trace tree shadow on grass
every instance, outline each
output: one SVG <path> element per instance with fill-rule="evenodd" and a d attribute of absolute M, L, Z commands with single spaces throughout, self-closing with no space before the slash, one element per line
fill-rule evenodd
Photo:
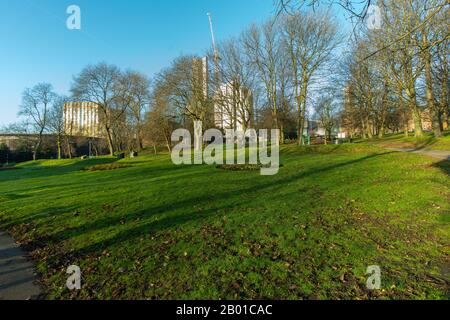
<path fill-rule="evenodd" d="M 13 193 L 28 192 L 32 191 L 34 193 L 46 190 L 51 191 L 57 198 L 61 187 L 63 191 L 69 187 L 71 194 L 78 194 L 84 192 L 90 192 L 98 186 L 103 187 L 113 184 L 120 188 L 120 186 L 132 184 L 136 189 L 143 188 L 148 184 L 156 184 L 167 183 L 180 178 L 188 180 L 195 176 L 204 175 L 209 174 L 203 170 L 201 172 L 198 167 L 191 166 L 187 167 L 179 166 L 159 166 L 133 172 L 127 172 L 115 174 L 113 183 L 111 181 L 110 176 L 103 175 L 101 171 L 90 183 L 86 182 L 76 184 L 72 183 L 52 186 L 40 186 L 29 189 L 17 190 Z M 35 211 L 24 216 L 16 217 L 13 214 L 3 218 L 1 222 L 6 229 L 16 225 L 26 224 L 38 221 L 42 223 L 56 218 L 61 214 L 74 213 L 78 211 L 83 211 L 87 208 L 85 202 L 79 205 L 57 206 L 47 207 L 41 211 Z M 97 219 L 90 223 L 80 226 L 83 232 L 92 230 L 89 227 L 91 224 L 101 228 L 120 223 L 122 218 L 115 219 L 111 217 L 107 217 L 102 220 Z M 145 212 L 149 211 L 159 213 L 166 211 L 172 207 L 170 204 L 163 207 L 150 208 L 125 216 L 132 218 L 139 218 L 145 216 Z M 102 201 L 104 200 L 95 199 L 89 203 L 89 208 L 105 206 L 108 207 L 109 203 Z M 52 201 L 47 198 L 45 200 L 39 199 L 39 196 L 34 196 L 31 202 Z M 67 239 L 67 236 L 55 235 L 61 240 Z M 202 198 L 192 199 L 193 203 L 202 201 Z M 143 176 L 149 178 L 143 181 L 139 181 Z M 183 206 L 188 205 L 187 201 L 179 204 Z M 70 234 L 70 230 L 63 231 Z M 187 168 L 190 171 L 186 172 Z M 32 197 L 31 195 L 26 197 Z"/>
<path fill-rule="evenodd" d="M 41 162 L 31 163 L 27 164 L 21 167 L 20 166 L 21 170 L 12 170 L 0 172 L 0 182 L 14 181 L 18 181 L 23 179 L 38 178 L 45 178 L 68 174 L 75 171 L 79 171 L 86 167 L 94 165 L 109 164 L 114 163 L 120 159 L 114 158 L 97 158 L 95 159 L 90 159 L 76 162 L 71 164 L 65 165 L 62 162 L 61 165 L 49 166 L 42 166 Z"/>
<path fill-rule="evenodd" d="M 438 162 L 434 164 L 434 167 L 436 167 L 442 170 L 445 174 L 450 175 L 450 161 L 448 160 L 445 160 Z"/>
<path fill-rule="evenodd" d="M 88 255 L 96 252 L 109 246 L 113 246 L 126 241 L 130 241 L 150 232 L 157 232 L 179 226 L 186 223 L 194 221 L 202 221 L 214 215 L 217 211 L 225 209 L 232 209 L 241 204 L 243 200 L 235 201 L 231 204 L 223 206 L 212 207 L 202 211 L 192 210 L 195 205 L 210 200 L 207 204 L 211 205 L 216 198 L 236 199 L 240 198 L 245 194 L 280 187 L 300 179 L 357 164 L 373 158 L 387 155 L 388 153 L 383 153 L 366 156 L 362 158 L 335 164 L 321 168 L 317 168 L 305 171 L 288 177 L 282 176 L 274 180 L 267 180 L 255 186 L 217 193 L 205 200 L 205 196 L 194 197 L 166 205 L 161 205 L 151 208 L 146 208 L 123 216 L 119 215 L 112 217 L 104 217 L 68 230 L 64 230 L 49 236 L 55 242 L 67 240 L 84 234 L 98 231 L 116 226 L 123 228 L 121 225 L 124 220 L 129 221 L 141 219 L 141 224 L 135 227 L 121 231 L 117 234 L 109 238 L 89 245 L 75 252 L 78 255 Z M 145 223 L 145 220 L 157 215 L 162 215 L 165 213 L 169 213 L 169 215 L 155 221 Z M 178 211 L 187 208 L 185 213 L 170 214 L 169 212 Z"/>

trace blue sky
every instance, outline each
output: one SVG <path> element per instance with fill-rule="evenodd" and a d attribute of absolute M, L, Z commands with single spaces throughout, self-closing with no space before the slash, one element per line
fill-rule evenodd
<path fill-rule="evenodd" d="M 80 72 L 84 66 L 102 61 L 115 64 L 124 69 L 131 68 L 152 76 L 170 63 L 172 59 L 181 54 L 201 54 L 211 45 L 207 12 L 213 12 L 216 36 L 219 40 L 238 35 L 241 30 L 253 22 L 261 22 L 274 13 L 273 0 L 68 0 L 0 0 L 0 126 L 16 121 L 23 89 L 41 82 L 51 82 L 58 94 L 67 94 L 74 75 Z M 74 4 L 81 8 L 82 30 L 70 30 L 66 29 L 67 7 Z"/>

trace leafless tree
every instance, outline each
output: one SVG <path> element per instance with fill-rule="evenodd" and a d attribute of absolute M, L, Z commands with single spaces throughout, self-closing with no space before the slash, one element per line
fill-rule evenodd
<path fill-rule="evenodd" d="M 66 130 L 64 120 L 64 109 L 65 105 L 69 100 L 69 98 L 64 96 L 59 96 L 55 98 L 55 99 L 49 111 L 48 118 L 48 127 L 50 132 L 56 136 L 57 157 L 60 159 L 62 158 L 62 145 L 64 140 L 66 136 Z"/>
<path fill-rule="evenodd" d="M 167 85 L 164 80 L 164 78 L 159 78 L 155 83 L 151 97 L 150 104 L 150 111 L 146 114 L 144 135 L 147 142 L 153 146 L 156 154 L 158 145 L 165 145 L 170 153 L 172 148 L 171 135 L 173 131 L 179 126 L 179 122 L 181 119 L 180 115 L 177 115 L 178 107 L 171 102 L 171 91 L 167 91 Z"/>
<path fill-rule="evenodd" d="M 220 58 L 219 68 L 222 81 L 223 81 L 221 88 L 214 93 L 214 103 L 217 110 L 216 117 L 225 117 L 231 121 L 230 125 L 235 128 L 239 124 L 245 130 L 254 125 L 254 114 L 253 93 L 255 90 L 255 68 L 244 53 L 241 39 L 231 38 L 220 44 L 218 50 Z"/>
<path fill-rule="evenodd" d="M 332 140 L 332 133 L 333 129 L 337 126 L 339 114 L 339 104 L 334 101 L 332 96 L 326 95 L 320 97 L 316 105 L 315 109 L 316 117 L 318 118 L 321 125 L 325 131 L 325 144 Z"/>
<path fill-rule="evenodd" d="M 74 82 L 71 89 L 72 93 L 75 98 L 91 102 L 95 102 L 99 107 L 101 111 L 101 123 L 104 128 L 108 144 L 110 155 L 113 155 L 115 151 L 115 144 L 113 130 L 114 126 L 116 126 L 118 122 L 123 120 L 124 114 L 128 105 L 120 102 L 119 98 L 125 96 L 124 91 L 128 88 L 121 83 L 122 77 L 121 71 L 115 66 L 104 63 L 98 63 L 100 64 L 87 66 L 78 76 L 74 78 Z"/>
<path fill-rule="evenodd" d="M 340 7 L 346 11 L 351 19 L 358 21 L 363 21 L 366 17 L 370 6 L 375 1 L 371 0 L 274 0 L 275 6 L 276 4 L 277 14 L 297 12 L 306 7 L 314 10 L 319 9 L 320 5 L 329 7 L 330 6 L 336 5 Z"/>
<path fill-rule="evenodd" d="M 122 96 L 118 97 L 117 101 L 122 103 L 124 108 L 127 110 L 126 115 L 127 116 L 126 123 L 122 123 L 120 127 L 121 131 L 127 131 L 127 143 L 131 149 L 135 149 L 139 150 L 143 149 L 143 124 L 146 111 L 148 110 L 150 97 L 150 81 L 147 76 L 139 72 L 133 71 L 127 71 L 122 75 L 120 82 L 123 89 L 121 90 Z"/>
<path fill-rule="evenodd" d="M 297 120 L 299 143 L 303 143 L 303 137 L 308 91 L 314 80 L 314 76 L 326 63 L 330 62 L 335 49 L 341 44 L 342 39 L 338 31 L 338 26 L 328 14 L 319 12 L 304 14 L 298 12 L 292 15 L 287 15 L 283 17 L 283 38 L 287 52 L 286 53 L 289 59 L 292 72 L 293 85 L 297 107 L 298 116 Z"/>
<path fill-rule="evenodd" d="M 273 127 L 279 129 L 278 112 L 278 86 L 277 71 L 280 65 L 281 51 L 279 26 L 276 24 L 274 19 L 270 19 L 261 26 L 255 24 L 243 32 L 242 39 L 243 48 L 248 60 L 254 65 L 259 78 L 264 86 L 267 101 L 272 113 Z"/>
<path fill-rule="evenodd" d="M 212 125 L 212 101 L 209 90 L 207 93 L 205 86 L 207 82 L 201 78 L 203 74 L 199 69 L 200 58 L 193 56 L 182 56 L 173 61 L 171 66 L 158 74 L 155 80 L 158 84 L 161 91 L 163 91 L 171 106 L 175 108 L 177 112 L 183 119 L 187 125 L 186 121 L 201 121 L 206 125 Z"/>
<path fill-rule="evenodd" d="M 33 127 L 38 136 L 33 149 L 33 160 L 36 160 L 41 148 L 43 140 L 43 135 L 48 127 L 48 117 L 49 109 L 56 97 L 51 84 L 45 83 L 40 83 L 30 89 L 28 88 L 23 92 L 22 99 L 22 103 L 20 107 L 19 115 L 26 117 Z"/>

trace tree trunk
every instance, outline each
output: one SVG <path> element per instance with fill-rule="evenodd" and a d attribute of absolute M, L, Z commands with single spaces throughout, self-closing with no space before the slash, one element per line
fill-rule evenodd
<path fill-rule="evenodd" d="M 298 144 L 301 145 L 302 137 L 303 133 L 302 131 L 303 129 L 301 123 L 303 121 L 301 115 L 300 110 L 297 117 L 297 134 Z"/>
<path fill-rule="evenodd" d="M 442 137 L 442 130 L 441 125 L 442 127 L 440 116 L 440 114 L 438 110 L 432 110 L 432 123 L 434 135 L 437 139 L 438 138 Z"/>
<path fill-rule="evenodd" d="M 363 139 L 367 139 L 367 134 L 366 136 L 367 131 L 365 122 L 363 118 L 361 116 L 361 123 L 362 133 L 362 137 Z"/>
<path fill-rule="evenodd" d="M 380 126 L 379 132 L 378 135 L 379 138 L 383 138 L 385 134 L 385 125 L 383 121 Z"/>
<path fill-rule="evenodd" d="M 433 86 L 432 82 L 431 61 L 431 57 L 430 48 L 428 48 L 428 44 L 426 32 L 424 29 L 422 36 L 422 43 L 425 49 L 423 51 L 425 63 L 425 73 L 426 89 L 426 93 L 427 107 L 432 116 L 433 129 L 435 137 L 440 137 L 442 136 L 439 111 L 437 107 L 434 103 Z"/>
<path fill-rule="evenodd" d="M 418 110 L 416 105 L 414 104 L 416 103 L 411 103 L 415 105 L 411 106 L 412 110 L 413 121 L 414 125 L 415 137 L 418 138 L 423 137 L 422 122 L 419 110 Z"/>
<path fill-rule="evenodd" d="M 61 160 L 61 144 L 62 146 L 61 140 L 61 136 L 59 133 L 57 136 L 57 146 L 58 160 Z"/>
<path fill-rule="evenodd" d="M 443 129 L 448 131 L 449 127 L 449 115 L 450 111 L 448 103 L 448 70 L 446 61 L 445 59 L 444 68 L 444 73 L 442 76 L 442 89 L 440 103 L 441 108 L 443 112 Z"/>
<path fill-rule="evenodd" d="M 41 147 L 42 141 L 42 139 L 43 129 L 39 132 L 38 141 L 33 151 L 33 161 L 36 161 L 37 159 L 37 155 Z"/>
<path fill-rule="evenodd" d="M 114 147 L 113 140 L 111 132 L 111 128 L 110 130 L 109 126 L 105 126 L 106 131 L 107 135 L 108 149 L 109 147 L 110 156 L 114 156 Z"/>
<path fill-rule="evenodd" d="M 409 107 L 411 111 L 414 125 L 415 137 L 418 138 L 423 137 L 423 133 L 421 116 L 417 106 L 416 94 L 415 89 L 414 87 L 407 89 L 406 92 L 409 98 Z"/>
<path fill-rule="evenodd" d="M 367 118 L 366 116 L 365 122 L 365 126 L 367 131 L 366 134 L 369 139 L 372 139 L 373 137 L 373 129 L 368 116 Z"/>
<path fill-rule="evenodd" d="M 165 135 L 166 145 L 169 152 L 170 153 L 172 152 L 172 148 L 170 139 L 166 133 Z"/>
<path fill-rule="evenodd" d="M 309 80 L 307 74 L 302 74 L 303 81 L 300 93 L 299 102 L 299 109 L 300 117 L 299 130 L 300 134 L 299 139 L 299 143 L 300 145 L 304 145 L 305 143 L 303 135 L 304 129 L 305 120 L 306 112 L 306 104 L 308 85 Z"/>
<path fill-rule="evenodd" d="M 70 160 L 71 158 L 72 160 L 72 152 L 68 136 L 66 134 L 64 139 L 66 144 L 67 152 L 67 154 Z"/>
<path fill-rule="evenodd" d="M 448 130 L 449 128 L 449 111 L 447 106 L 447 110 L 444 111 L 442 125 L 443 123 L 443 130 Z"/>

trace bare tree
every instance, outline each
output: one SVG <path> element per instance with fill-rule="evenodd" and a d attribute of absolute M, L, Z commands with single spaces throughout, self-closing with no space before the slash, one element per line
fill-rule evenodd
<path fill-rule="evenodd" d="M 332 133 L 333 129 L 337 126 L 339 110 L 339 105 L 334 101 L 332 96 L 323 95 L 319 100 L 316 105 L 315 109 L 316 115 L 325 131 L 325 144 L 332 140 Z"/>
<path fill-rule="evenodd" d="M 402 124 L 407 137 L 409 130 L 409 124 L 412 118 L 416 137 L 422 136 L 422 122 L 429 110 L 432 116 L 433 128 L 437 137 L 443 127 L 442 118 L 448 97 L 447 88 L 448 70 L 445 63 L 448 58 L 448 47 L 445 46 L 448 29 L 444 13 L 439 11 L 446 2 L 441 0 L 422 1 L 414 0 L 385 0 L 378 2 L 382 16 L 382 28 L 378 30 L 364 30 L 355 40 L 352 56 L 346 63 L 349 67 L 348 72 L 348 87 L 352 97 L 355 117 L 350 116 L 352 108 L 345 108 L 343 117 L 346 121 L 360 117 L 361 122 L 359 126 L 364 136 L 370 137 L 376 134 L 382 137 L 386 128 L 399 131 Z M 422 105 L 426 101 L 426 108 Z"/>
<path fill-rule="evenodd" d="M 127 118 L 126 123 L 119 122 L 119 126 L 120 130 L 127 133 L 127 143 L 131 149 L 135 148 L 139 150 L 143 149 L 143 125 L 145 114 L 149 106 L 150 92 L 150 80 L 144 74 L 134 71 L 127 71 L 122 75 L 120 82 L 122 90 L 120 90 L 121 96 L 117 97 L 117 102 L 121 103 L 123 108 L 127 110 L 126 114 Z"/>
<path fill-rule="evenodd" d="M 277 129 L 279 128 L 278 117 L 278 86 L 277 71 L 280 65 L 280 48 L 279 27 L 272 18 L 260 27 L 254 24 L 242 34 L 242 42 L 245 53 L 248 59 L 255 67 L 265 89 L 266 98 L 272 112 L 273 127 Z"/>
<path fill-rule="evenodd" d="M 221 118 L 230 119 L 230 126 L 236 128 L 237 124 L 241 125 L 244 131 L 248 128 L 254 125 L 254 115 L 253 94 L 255 91 L 255 68 L 244 53 L 241 39 L 232 38 L 220 44 L 218 50 L 220 58 L 219 68 L 222 81 L 222 85 L 214 95 L 214 100 L 216 116 Z"/>
<path fill-rule="evenodd" d="M 156 82 L 151 96 L 150 105 L 150 111 L 146 114 L 145 123 L 145 137 L 148 142 L 153 145 L 156 154 L 158 145 L 165 145 L 170 153 L 172 149 L 171 134 L 178 127 L 177 118 L 179 121 L 180 117 L 177 113 L 178 108 L 171 101 L 171 92 L 167 90 L 167 86 L 163 78 L 159 78 Z"/>
<path fill-rule="evenodd" d="M 127 105 L 117 100 L 125 95 L 123 92 L 128 88 L 120 83 L 122 75 L 119 69 L 115 66 L 104 63 L 99 64 L 88 66 L 75 78 L 71 90 L 74 97 L 80 99 L 91 102 L 95 102 L 99 107 L 101 111 L 101 123 L 104 128 L 108 144 L 110 155 L 114 155 L 115 149 L 115 144 L 113 130 L 114 126 L 123 119 Z"/>
<path fill-rule="evenodd" d="M 64 109 L 65 105 L 69 100 L 69 98 L 64 96 L 60 96 L 54 99 L 53 104 L 50 109 L 48 115 L 48 128 L 51 133 L 55 134 L 56 138 L 57 150 L 57 155 L 58 159 L 62 159 L 62 144 L 66 134 L 65 130 L 64 115 Z"/>
<path fill-rule="evenodd" d="M 298 130 L 299 144 L 304 144 L 303 137 L 308 91 L 318 70 L 331 60 L 333 52 L 338 46 L 342 39 L 339 35 L 338 30 L 338 26 L 328 14 L 320 13 L 310 13 L 306 14 L 298 13 L 284 16 L 283 25 L 283 38 L 289 59 L 291 64 L 293 84 L 297 106 L 298 118 L 297 122 Z"/>
<path fill-rule="evenodd" d="M 444 5 L 446 1 L 440 0 L 432 0 L 424 2 L 419 1 L 415 7 L 414 5 L 414 20 L 418 22 L 415 23 L 422 26 L 415 35 L 415 42 L 419 49 L 420 57 L 424 66 L 425 82 L 425 95 L 428 109 L 431 113 L 434 133 L 436 137 L 442 137 L 442 107 L 435 99 L 433 75 L 433 54 L 437 55 L 441 41 L 448 33 L 448 25 L 447 21 L 448 17 L 445 13 L 436 15 L 434 21 L 429 23 L 423 23 L 426 18 L 436 9 Z M 449 71 L 442 70 L 444 74 Z M 444 44 L 449 41 L 444 40 Z"/>
<path fill-rule="evenodd" d="M 374 1 L 370 0 L 274 0 L 277 10 L 277 14 L 297 12 L 301 9 L 308 7 L 314 10 L 318 9 L 320 5 L 329 6 L 336 5 L 345 10 L 349 15 L 349 17 L 357 22 L 363 21 L 366 17 L 370 6 Z"/>
<path fill-rule="evenodd" d="M 450 101 L 449 88 L 450 84 L 449 79 L 449 74 L 450 56 L 449 49 L 450 41 L 446 41 L 435 47 L 435 58 L 433 59 L 433 63 L 434 67 L 432 69 L 434 85 L 433 87 L 435 99 L 436 101 L 435 105 L 438 106 L 440 115 L 441 127 L 442 130 L 448 130 L 450 127 L 449 123 L 450 107 Z"/>
<path fill-rule="evenodd" d="M 45 83 L 40 83 L 30 89 L 28 88 L 23 92 L 22 99 L 22 103 L 20 107 L 19 115 L 26 117 L 33 127 L 35 132 L 39 135 L 33 148 L 33 160 L 36 160 L 38 154 L 41 150 L 43 139 L 43 135 L 48 125 L 48 115 L 50 106 L 54 101 L 56 96 L 54 92 L 51 84 Z"/>
<path fill-rule="evenodd" d="M 205 124 L 211 124 L 212 120 L 212 100 L 205 87 L 207 82 L 203 78 L 203 70 L 200 70 L 200 58 L 193 56 L 181 56 L 174 61 L 170 67 L 164 70 L 157 76 L 155 80 L 158 84 L 159 91 L 163 92 L 170 105 L 173 106 L 186 124 L 186 120 L 192 121 L 201 121 Z"/>

